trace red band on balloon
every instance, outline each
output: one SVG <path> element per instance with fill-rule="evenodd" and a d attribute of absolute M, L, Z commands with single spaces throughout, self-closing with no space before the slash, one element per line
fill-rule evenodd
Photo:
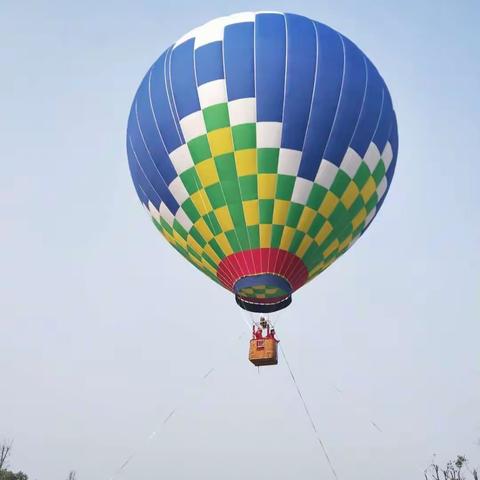
<path fill-rule="evenodd" d="M 236 281 L 243 277 L 264 274 L 273 274 L 282 277 L 288 281 L 294 291 L 301 287 L 307 281 L 308 275 L 308 271 L 305 265 L 301 259 L 295 255 L 283 250 L 275 248 L 261 248 L 238 252 L 228 256 L 222 260 L 218 267 L 217 276 L 225 287 L 232 291 Z"/>

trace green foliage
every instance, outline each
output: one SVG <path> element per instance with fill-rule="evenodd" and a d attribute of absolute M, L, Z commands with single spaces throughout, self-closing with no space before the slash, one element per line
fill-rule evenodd
<path fill-rule="evenodd" d="M 5 470 L 0 470 L 0 480 L 28 480 L 28 476 L 22 472 L 13 473 L 13 472 Z"/>

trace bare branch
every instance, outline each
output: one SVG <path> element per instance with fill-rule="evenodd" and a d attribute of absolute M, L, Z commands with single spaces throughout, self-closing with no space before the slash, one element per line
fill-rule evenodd
<path fill-rule="evenodd" d="M 5 444 L 1 445 L 0 448 L 0 470 L 7 467 L 7 461 L 9 456 L 10 456 L 12 444 L 10 443 L 9 445 L 5 443 Z"/>
<path fill-rule="evenodd" d="M 473 471 L 470 469 L 468 459 L 462 455 L 458 455 L 454 461 L 450 461 L 442 468 L 433 460 L 432 464 L 425 470 L 424 474 L 425 480 L 467 480 L 467 476 L 469 473 L 468 479 L 479 480 L 478 475 L 478 470 L 474 469 Z"/>

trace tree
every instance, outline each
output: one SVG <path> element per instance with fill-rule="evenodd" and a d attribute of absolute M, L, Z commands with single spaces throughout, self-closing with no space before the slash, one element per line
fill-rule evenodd
<path fill-rule="evenodd" d="M 6 469 L 8 465 L 7 461 L 11 453 L 11 449 L 12 443 L 8 444 L 4 443 L 5 444 L 0 445 L 0 480 L 28 480 L 28 476 L 22 472 L 14 473 Z"/>
<path fill-rule="evenodd" d="M 476 469 L 471 470 L 469 467 L 467 458 L 462 455 L 458 455 L 456 460 L 448 462 L 444 468 L 440 467 L 437 463 L 433 462 L 424 472 L 425 480 L 469 480 L 467 479 L 479 480 L 478 473 Z"/>
<path fill-rule="evenodd" d="M 28 480 L 28 476 L 22 472 L 19 472 L 15 473 L 5 470 L 1 470 L 0 473 L 0 480 Z"/>

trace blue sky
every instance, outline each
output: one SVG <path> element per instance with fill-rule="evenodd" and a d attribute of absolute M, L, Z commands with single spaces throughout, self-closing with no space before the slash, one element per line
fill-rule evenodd
<path fill-rule="evenodd" d="M 479 2 L 349 1 L 207 2 L 179 0 L 172 2 L 3 2 L 0 20 L 2 174 L 0 178 L 0 295 L 1 349 L 0 437 L 15 440 L 11 465 L 38 480 L 62 479 L 74 468 L 82 479 L 107 479 L 135 451 L 135 457 L 117 478 L 143 480 L 158 478 L 240 479 L 255 472 L 280 479 L 329 477 L 329 470 L 314 438 L 284 364 L 258 373 L 246 360 L 247 334 L 243 314 L 228 294 L 184 261 L 157 233 L 138 202 L 129 176 L 125 148 L 125 128 L 131 101 L 144 72 L 166 47 L 188 30 L 214 17 L 243 10 L 279 10 L 303 14 L 336 28 L 360 46 L 378 67 L 390 89 L 398 116 L 400 147 L 396 174 L 388 198 L 371 227 L 350 252 L 295 295 L 293 305 L 278 317 L 278 333 L 340 478 L 419 478 L 435 452 L 442 461 L 462 452 L 480 465 L 480 361 L 478 349 L 480 334 L 480 238 L 478 174 L 480 98 L 476 93 L 480 76 Z M 176 407 L 176 413 L 164 427 L 161 422 Z"/>

